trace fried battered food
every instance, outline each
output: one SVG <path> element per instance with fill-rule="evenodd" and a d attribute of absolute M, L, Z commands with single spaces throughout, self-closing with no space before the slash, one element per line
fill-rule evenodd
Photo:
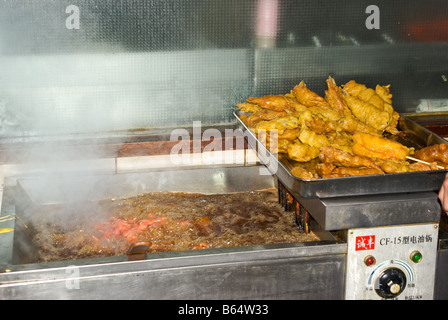
<path fill-rule="evenodd" d="M 302 125 L 301 128 L 298 138 L 302 143 L 318 148 L 330 144 L 330 142 L 326 136 L 322 134 L 318 134 L 315 132 L 310 130 L 306 125 Z"/>
<path fill-rule="evenodd" d="M 382 170 L 378 168 L 364 168 L 342 167 L 337 167 L 330 163 L 320 163 L 316 165 L 316 170 L 321 177 L 325 178 L 346 177 L 351 176 L 371 175 L 378 174 L 385 174 Z"/>
<path fill-rule="evenodd" d="M 363 101 L 371 104 L 377 108 L 382 111 L 387 111 L 392 114 L 392 106 L 385 101 L 381 96 L 377 94 L 375 90 L 368 88 L 363 84 L 356 83 L 353 79 L 347 83 L 348 84 L 343 85 L 343 91 Z M 381 93 L 387 96 L 386 89 L 388 87 L 382 87 Z"/>
<path fill-rule="evenodd" d="M 331 108 L 327 101 L 323 98 L 314 92 L 308 89 L 305 84 L 303 80 L 299 83 L 300 84 L 295 86 L 293 90 L 295 95 L 295 97 L 299 103 L 308 107 L 312 107 L 315 106 L 320 107 L 326 109 L 331 109 Z"/>
<path fill-rule="evenodd" d="M 381 111 L 386 111 L 389 115 L 390 119 L 387 125 L 384 130 L 392 134 L 398 134 L 398 130 L 396 128 L 399 116 L 398 112 L 395 112 L 392 106 L 392 95 L 390 92 L 390 85 L 384 86 L 377 85 L 375 90 L 366 87 L 365 85 L 356 83 L 353 79 L 343 86 L 343 91 L 350 94 L 350 95 L 378 108 Z"/>
<path fill-rule="evenodd" d="M 266 146 L 270 152 L 275 154 L 278 153 L 287 153 L 288 147 L 292 142 L 290 141 L 292 140 L 282 139 L 272 139 L 269 135 L 266 141 Z"/>
<path fill-rule="evenodd" d="M 268 95 L 261 97 L 251 97 L 236 106 L 250 115 L 242 114 L 241 119 L 273 153 L 285 153 L 292 161 L 307 162 L 306 168 L 299 167 L 294 171 L 296 176 L 306 179 L 324 177 L 337 177 L 357 175 L 407 172 L 439 169 L 441 162 L 448 168 L 448 145 L 428 147 L 415 153 L 416 158 L 427 161 L 427 164 L 409 162 L 406 158 L 415 150 L 383 136 L 386 132 L 395 135 L 399 134 L 397 127 L 400 116 L 392 107 L 392 96 L 389 85 L 384 86 L 378 85 L 373 89 L 352 80 L 341 86 L 337 86 L 336 82 L 331 76 L 326 79 L 327 88 L 324 98 L 307 88 L 303 80 L 285 95 Z"/>
<path fill-rule="evenodd" d="M 273 120 L 267 121 L 262 121 L 258 123 L 255 127 L 255 132 L 257 133 L 261 130 L 269 131 L 272 130 L 277 130 L 279 135 L 282 135 L 286 129 L 294 129 L 298 127 L 299 125 L 299 121 L 296 117 L 290 116 L 287 117 L 277 118 Z"/>
<path fill-rule="evenodd" d="M 250 103 L 245 102 L 236 105 L 240 110 L 244 112 L 253 114 L 261 112 L 262 112 L 266 109 L 264 109 L 257 105 Z"/>
<path fill-rule="evenodd" d="M 251 115 L 247 118 L 247 122 L 251 128 L 261 121 L 267 121 L 272 120 L 283 117 L 287 116 L 286 112 L 282 112 L 272 111 L 269 112 L 264 111 L 256 113 L 255 113 Z"/>
<path fill-rule="evenodd" d="M 357 118 L 362 122 L 382 132 L 386 129 L 392 119 L 391 115 L 386 111 L 382 111 L 372 104 L 368 102 L 362 100 L 356 97 L 346 93 L 344 93 L 343 98 L 346 102 L 353 115 Z"/>
<path fill-rule="evenodd" d="M 337 166 L 342 167 L 351 167 L 355 168 L 364 167 L 371 167 L 379 169 L 378 165 L 370 158 L 362 156 L 352 154 L 348 152 L 329 146 L 323 146 L 320 150 L 319 160 L 324 163 L 331 163 Z"/>
<path fill-rule="evenodd" d="M 389 173 L 412 172 L 417 170 L 414 170 L 409 162 L 400 160 L 388 160 L 376 159 L 376 163 L 384 172 Z"/>
<path fill-rule="evenodd" d="M 435 145 L 429 146 L 421 149 L 415 152 L 414 157 L 421 160 L 428 162 L 441 162 L 445 164 L 448 164 L 448 144 L 437 144 Z"/>
<path fill-rule="evenodd" d="M 353 144 L 353 152 L 358 155 L 374 158 L 377 158 L 386 160 L 390 159 L 401 160 L 405 160 L 407 156 L 409 156 L 411 152 L 411 149 L 395 141 L 390 140 L 382 137 L 371 135 L 363 133 L 357 133 L 353 135 L 354 146 Z"/>
<path fill-rule="evenodd" d="M 317 179 L 318 177 L 317 175 L 312 173 L 304 168 L 299 166 L 297 166 L 291 169 L 291 174 L 298 178 L 310 180 L 311 179 Z"/>
<path fill-rule="evenodd" d="M 343 130 L 353 134 L 357 132 L 360 132 L 379 136 L 383 134 L 382 133 L 381 131 L 371 126 L 360 121 L 352 115 L 349 115 L 345 117 L 338 121 L 338 126 Z"/>
<path fill-rule="evenodd" d="M 333 110 L 337 110 L 340 116 L 346 115 L 350 115 L 352 113 L 351 112 L 346 103 L 342 97 L 342 93 L 340 88 L 338 87 L 337 86 L 335 80 L 331 77 L 329 77 L 326 81 L 328 89 L 328 90 L 325 91 L 325 99 L 326 99 Z"/>
<path fill-rule="evenodd" d="M 377 85 L 375 89 L 376 94 L 378 94 L 383 100 L 384 101 L 389 104 L 392 105 L 392 95 L 390 92 L 390 85 L 384 86 Z"/>
<path fill-rule="evenodd" d="M 283 111 L 288 110 L 292 112 L 296 110 L 295 109 L 291 104 L 290 100 L 288 100 L 285 96 L 281 95 L 266 95 L 268 96 L 258 97 L 249 97 L 247 100 L 248 103 L 257 105 L 261 107 L 262 108 L 271 110 L 276 111 Z"/>
<path fill-rule="evenodd" d="M 319 155 L 319 149 L 315 147 L 305 144 L 301 143 L 300 141 L 296 140 L 295 142 L 288 145 L 287 150 L 287 151 L 289 158 L 295 161 L 302 162 L 307 162 L 318 157 Z"/>

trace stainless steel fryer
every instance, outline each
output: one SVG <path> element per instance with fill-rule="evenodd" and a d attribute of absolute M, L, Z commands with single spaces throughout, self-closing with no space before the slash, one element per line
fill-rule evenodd
<path fill-rule="evenodd" d="M 2 216 L 17 214 L 22 218 L 13 220 L 14 233 L 0 234 L 4 244 L 0 253 L 2 268 L 0 275 L 0 297 L 4 299 L 21 298 L 53 299 L 58 298 L 83 299 L 113 299 L 117 298 L 150 299 L 207 299 L 278 298 L 287 299 L 320 298 L 337 299 L 343 292 L 343 274 L 345 266 L 345 243 L 329 232 L 322 230 L 318 224 L 313 224 L 312 230 L 322 240 L 310 242 L 187 251 L 147 254 L 144 260 L 130 262 L 127 256 L 121 256 L 40 263 L 33 258 L 31 245 L 24 245 L 23 222 L 28 214 L 32 214 L 34 205 L 56 205 L 67 199 L 63 196 L 70 193 L 74 181 L 53 185 L 55 193 L 42 197 L 41 178 L 25 178 L 10 182 L 3 201 Z M 86 189 L 98 191 L 91 198 L 125 196 L 148 191 L 189 191 L 211 193 L 236 192 L 273 187 L 277 181 L 271 176 L 259 175 L 260 166 L 246 166 L 145 172 L 111 175 L 100 175 L 93 179 Z M 16 202 L 11 201 L 11 196 L 16 196 Z M 316 287 L 315 281 L 318 277 L 320 282 Z"/>

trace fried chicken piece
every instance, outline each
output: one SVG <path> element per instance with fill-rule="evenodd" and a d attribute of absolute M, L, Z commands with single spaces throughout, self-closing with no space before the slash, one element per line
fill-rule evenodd
<path fill-rule="evenodd" d="M 304 168 L 299 166 L 297 166 L 291 169 L 291 174 L 296 177 L 303 179 L 309 180 L 313 179 L 317 179 L 318 177 L 317 175 L 312 173 Z"/>
<path fill-rule="evenodd" d="M 362 100 L 356 97 L 346 93 L 344 93 L 343 98 L 346 102 L 353 115 L 357 118 L 362 122 L 380 131 L 384 131 L 389 124 L 391 120 L 391 115 L 387 111 L 383 111 L 379 109 L 372 104 L 368 102 Z"/>
<path fill-rule="evenodd" d="M 320 152 L 319 159 L 324 163 L 332 163 L 340 167 L 352 167 L 356 168 L 363 167 L 370 167 L 379 169 L 378 165 L 370 158 L 362 156 L 352 154 L 348 152 L 329 146 L 322 146 Z"/>
<path fill-rule="evenodd" d="M 346 103 L 342 97 L 341 89 L 337 86 L 335 80 L 331 77 L 329 77 L 326 81 L 328 89 L 328 90 L 325 91 L 325 98 L 328 103 L 333 110 L 337 110 L 340 116 L 352 114 Z"/>
<path fill-rule="evenodd" d="M 378 168 L 369 168 L 371 167 L 364 168 L 342 167 L 337 167 L 330 163 L 321 163 L 316 166 L 316 170 L 319 175 L 323 178 L 331 178 L 340 177 L 355 176 L 368 175 L 381 174 L 385 174 L 382 170 Z"/>
<path fill-rule="evenodd" d="M 259 97 L 250 97 L 246 100 L 248 103 L 257 105 L 261 107 L 262 108 L 280 112 L 281 111 L 289 110 L 290 111 L 294 113 L 295 109 L 291 104 L 291 103 L 285 96 L 281 95 L 265 95 L 267 96 Z"/>
<path fill-rule="evenodd" d="M 409 156 L 412 150 L 405 146 L 395 141 L 390 140 L 382 137 L 371 135 L 363 133 L 357 133 L 353 135 L 354 146 L 353 144 L 353 152 L 358 155 L 382 159 L 386 160 L 390 159 L 401 160 L 405 160 L 407 156 Z"/>
<path fill-rule="evenodd" d="M 331 108 L 327 101 L 323 98 L 314 92 L 308 89 L 305 84 L 304 81 L 301 81 L 298 86 L 297 84 L 293 89 L 295 96 L 295 97 L 299 103 L 308 107 L 312 107 L 315 106 L 327 109 L 331 109 Z"/>
<path fill-rule="evenodd" d="M 289 158 L 295 161 L 302 162 L 307 162 L 318 157 L 319 155 L 319 149 L 315 147 L 305 144 L 301 143 L 300 141 L 296 140 L 295 142 L 288 145 L 287 150 L 287 151 Z"/>
<path fill-rule="evenodd" d="M 414 155 L 413 156 L 418 159 L 428 162 L 441 162 L 445 164 L 448 164 L 448 144 L 437 144 L 435 145 L 429 146 L 416 151 Z"/>

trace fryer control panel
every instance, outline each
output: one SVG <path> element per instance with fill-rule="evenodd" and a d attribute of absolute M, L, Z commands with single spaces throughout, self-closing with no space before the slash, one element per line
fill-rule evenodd
<path fill-rule="evenodd" d="M 387 299 L 410 300 L 426 300 L 433 299 L 438 235 L 438 224 L 434 223 L 418 224 L 369 228 L 349 229 L 347 240 L 348 245 L 346 275 L 346 286 L 345 295 L 346 299 Z"/>

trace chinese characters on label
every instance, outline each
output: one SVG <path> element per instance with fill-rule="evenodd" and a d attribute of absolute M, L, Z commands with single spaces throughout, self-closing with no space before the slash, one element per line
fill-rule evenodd
<path fill-rule="evenodd" d="M 425 243 L 429 243 L 433 242 L 433 235 L 429 234 L 424 235 L 414 235 L 406 236 L 388 237 L 380 238 L 378 242 L 379 246 L 396 245 L 419 244 Z M 355 251 L 366 250 L 375 250 L 375 235 L 369 235 L 367 236 L 357 236 L 355 240 Z"/>

